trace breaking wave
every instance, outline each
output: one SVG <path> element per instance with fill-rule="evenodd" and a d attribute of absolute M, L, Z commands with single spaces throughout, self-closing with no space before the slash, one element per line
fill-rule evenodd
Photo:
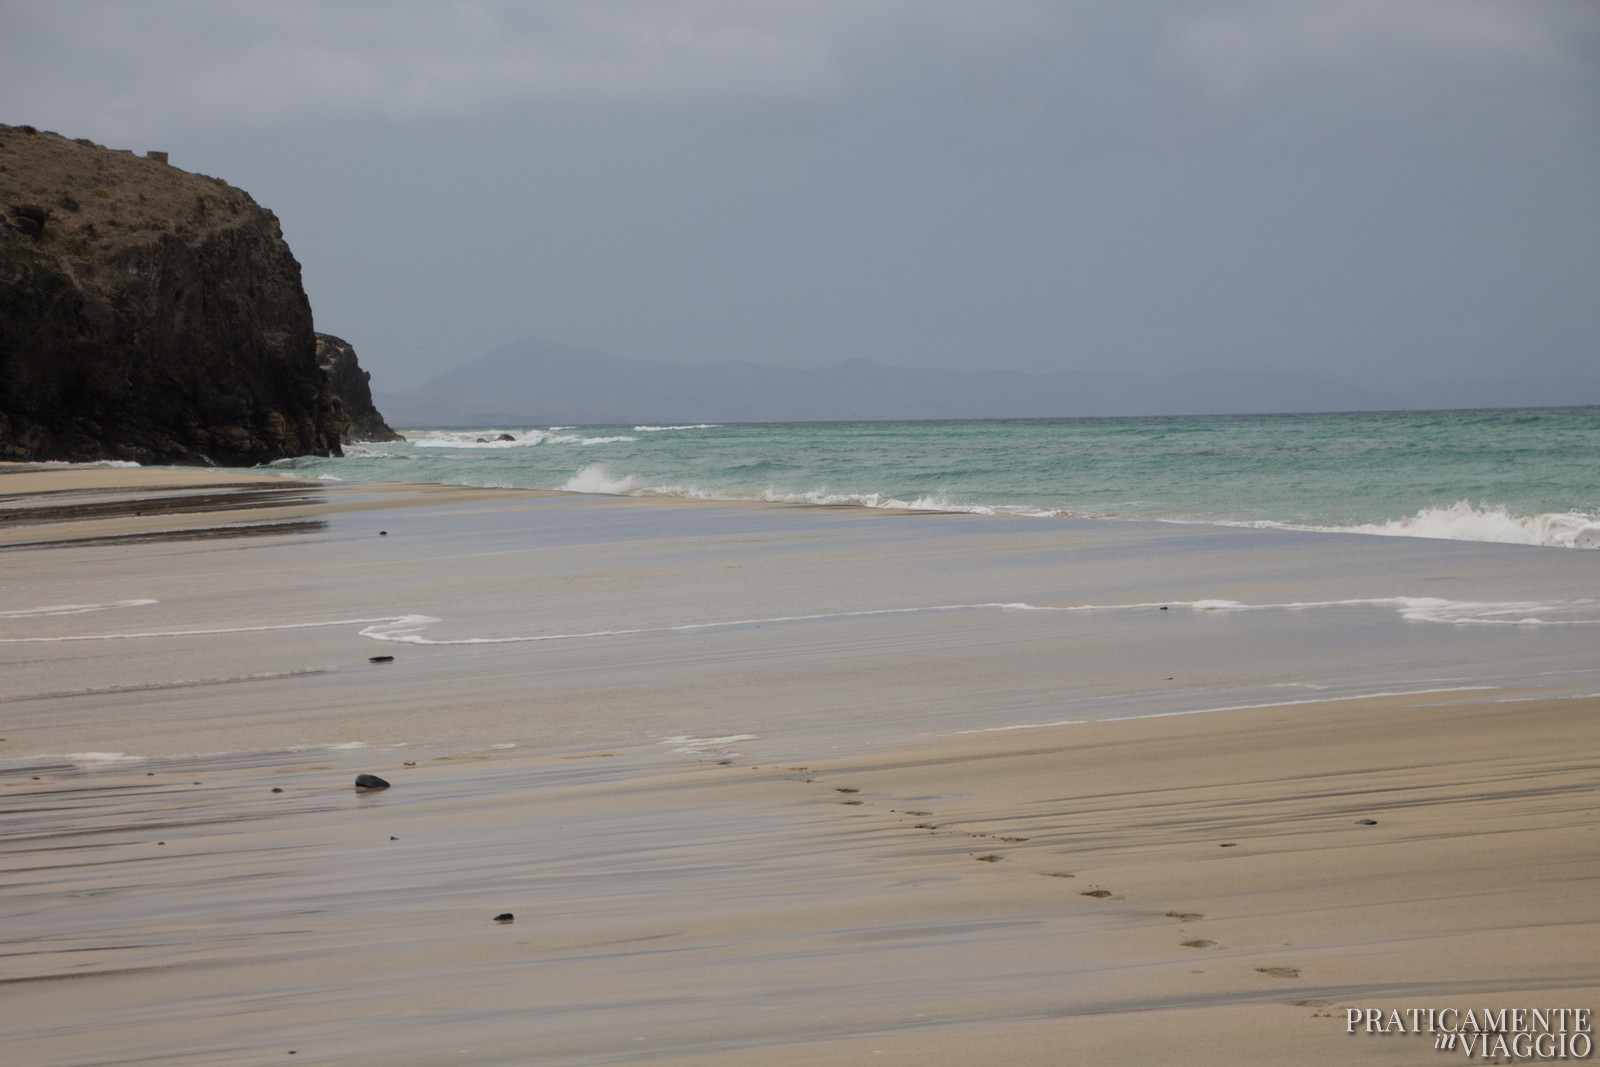
<path fill-rule="evenodd" d="M 1345 533 L 1587 549 L 1600 549 L 1600 517 L 1577 511 L 1518 516 L 1505 507 L 1461 502 L 1445 507 L 1423 508 L 1410 517 L 1383 522 L 1347 525 L 1313 525 L 1262 520 L 1250 521 L 1198 517 L 1150 518 L 1167 522 L 1309 532 Z M 837 491 L 825 487 L 800 491 L 768 487 L 757 493 L 710 489 L 694 485 L 646 485 L 633 475 L 614 475 L 603 463 L 584 466 L 558 488 L 564 491 L 610 495 L 677 497 L 686 499 L 766 502 L 1027 517 L 1094 517 L 1071 509 L 1022 504 L 965 503 L 943 492 L 904 497 L 882 492 Z"/>
<path fill-rule="evenodd" d="M 416 433 L 408 438 L 408 443 L 419 448 L 448 449 L 482 449 L 503 450 L 545 445 L 567 445 L 590 446 L 630 442 L 638 439 L 627 435 L 591 436 L 554 430 L 524 429 L 514 430 L 484 429 L 461 431 L 432 430 Z"/>
<path fill-rule="evenodd" d="M 1352 532 L 1383 535 L 1582 548 L 1600 548 L 1600 517 L 1575 511 L 1519 516 L 1500 506 L 1475 506 L 1465 500 L 1446 507 L 1424 508 L 1408 518 L 1347 528 Z"/>

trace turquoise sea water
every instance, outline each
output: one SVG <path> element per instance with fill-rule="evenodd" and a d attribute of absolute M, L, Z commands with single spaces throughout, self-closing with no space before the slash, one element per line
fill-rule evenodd
<path fill-rule="evenodd" d="M 1293 415 L 966 421 L 408 429 L 405 443 L 353 445 L 342 459 L 298 459 L 273 465 L 282 472 L 348 481 L 406 481 L 710 499 L 741 499 L 1121 520 L 1149 520 L 1326 530 L 1600 549 L 1600 407 L 1558 409 Z"/>

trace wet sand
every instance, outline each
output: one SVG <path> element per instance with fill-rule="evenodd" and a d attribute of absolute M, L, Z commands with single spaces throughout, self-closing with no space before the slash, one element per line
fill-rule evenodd
<path fill-rule="evenodd" d="M 278 506 L 53 518 L 0 551 L 0 736 L 0 964 L 7 1062 L 42 1064 L 398 1064 L 1164 1062 L 1233 1064 L 1440 1062 L 1431 1037 L 1346 1034 L 1346 1008 L 1600 1006 L 1600 700 L 1593 695 L 1592 627 L 1460 626 L 1402 620 L 1386 605 L 1218 614 L 1178 605 L 1225 592 L 1296 603 L 1429 590 L 1459 599 L 1582 593 L 1589 559 L 1580 553 L 1141 526 L 1114 539 L 1100 526 L 429 489 L 291 486 Z M 203 485 L 156 471 L 49 470 L 50 487 L 85 495 L 96 481 L 146 500 L 138 484 Z M 322 525 L 248 539 L 111 541 L 105 538 L 287 521 Z M 1344 678 L 1357 691 L 1407 694 L 1147 718 L 1269 695 L 1336 696 Z M 1045 612 L 1042 607 L 1137 601 L 1135 583 L 1161 595 L 1137 610 Z M 357 794 L 359 772 L 382 774 L 394 788 Z"/>

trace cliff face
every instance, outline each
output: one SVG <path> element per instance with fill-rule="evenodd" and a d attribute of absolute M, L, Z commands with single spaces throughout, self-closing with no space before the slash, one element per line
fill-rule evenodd
<path fill-rule="evenodd" d="M 338 454 L 342 415 L 337 395 L 317 362 L 311 310 L 293 257 L 272 213 L 224 182 L 172 168 L 164 162 L 20 127 L 0 125 L 0 398 L 0 459 L 123 459 L 144 462 L 250 464 L 301 454 Z"/>
<path fill-rule="evenodd" d="M 405 438 L 389 427 L 374 404 L 370 388 L 370 373 L 360 368 L 355 350 L 348 342 L 332 335 L 316 333 L 318 364 L 328 376 L 336 395 L 340 398 L 348 423 L 341 435 L 344 441 L 401 441 Z"/>

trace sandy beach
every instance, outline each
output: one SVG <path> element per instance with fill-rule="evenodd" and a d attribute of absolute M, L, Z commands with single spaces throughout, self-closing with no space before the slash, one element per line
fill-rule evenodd
<path fill-rule="evenodd" d="M 0 965 L 3 1060 L 23 1064 L 333 1064 L 1436 1063 L 1462 1056 L 1471 1034 L 1372 1032 L 1365 1012 L 1600 1008 L 1600 681 L 1590 552 L 1253 530 L 292 481 L 264 473 L 16 466 L 0 475 Z M 357 793 L 358 773 L 383 775 L 391 789 Z"/>

